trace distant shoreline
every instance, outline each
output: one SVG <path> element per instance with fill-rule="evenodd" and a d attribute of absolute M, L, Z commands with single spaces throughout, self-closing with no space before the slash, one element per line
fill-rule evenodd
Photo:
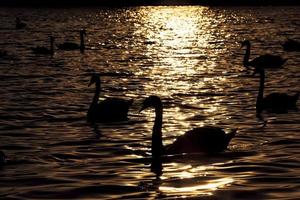
<path fill-rule="evenodd" d="M 300 6 L 300 0 L 1 0 L 0 7 L 87 7 L 91 6 L 108 7 L 115 7 L 138 6 L 156 6 L 179 5 L 177 6 L 184 5 L 192 5 L 215 6 Z"/>

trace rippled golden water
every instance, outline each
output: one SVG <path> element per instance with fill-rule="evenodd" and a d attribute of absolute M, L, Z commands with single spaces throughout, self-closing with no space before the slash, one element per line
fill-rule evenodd
<path fill-rule="evenodd" d="M 293 111 L 286 114 L 264 114 L 262 120 L 255 117 L 255 103 L 259 79 L 247 73 L 242 65 L 244 49 L 240 49 L 240 41 L 247 39 L 253 41 L 252 57 L 266 52 L 281 55 L 289 59 L 283 70 L 267 71 L 266 93 L 276 91 L 293 93 L 300 90 L 299 82 L 300 72 L 300 52 L 284 53 L 280 44 L 287 38 L 300 39 L 300 7 L 257 7 L 213 8 L 194 6 L 177 7 L 138 7 L 115 9 L 102 8 L 88 9 L 0 9 L 0 49 L 8 51 L 9 59 L 0 59 L 0 94 L 0 148 L 8 157 L 7 165 L 0 168 L 0 198 L 35 199 L 79 198 L 120 199 L 138 198 L 143 199 L 164 199 L 201 197 L 211 199 L 297 199 L 300 195 L 300 123 L 299 112 Z M 145 97 L 154 94 L 161 96 L 164 106 L 163 140 L 165 144 L 171 143 L 177 136 L 194 127 L 205 125 L 212 125 L 228 128 L 238 128 L 238 135 L 232 140 L 228 151 L 215 156 L 195 155 L 165 157 L 163 163 L 163 175 L 157 176 L 150 171 L 150 143 L 154 115 L 152 110 L 139 113 L 140 104 Z M 95 88 L 88 88 L 89 76 L 94 71 L 103 73 L 102 82 L 104 96 L 133 98 L 135 102 L 130 111 L 128 122 L 113 124 L 90 124 L 86 122 L 86 113 Z M 87 49 L 84 55 L 77 51 L 69 52 L 57 51 L 53 57 L 31 55 L 30 47 L 48 44 L 48 35 L 55 35 L 57 45 L 67 39 L 78 41 L 79 36 L 76 31 L 84 27 L 87 32 L 86 41 Z M 14 23 L 16 15 L 27 23 L 27 29 L 15 30 Z"/>

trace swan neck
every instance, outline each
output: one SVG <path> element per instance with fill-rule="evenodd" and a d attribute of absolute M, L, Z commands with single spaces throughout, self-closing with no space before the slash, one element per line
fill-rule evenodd
<path fill-rule="evenodd" d="M 162 105 L 157 105 L 155 108 L 155 120 L 153 128 L 152 139 L 152 145 L 151 149 L 152 155 L 153 158 L 157 158 L 161 156 L 163 148 L 162 139 L 162 114 L 163 112 Z"/>
<path fill-rule="evenodd" d="M 245 55 L 244 56 L 243 65 L 246 67 L 250 66 L 249 65 L 250 51 L 251 45 L 249 44 L 247 44 L 246 47 Z"/>
<path fill-rule="evenodd" d="M 81 53 L 83 53 L 85 48 L 84 39 L 84 35 L 81 31 L 80 36 L 80 49 Z"/>
<path fill-rule="evenodd" d="M 54 43 L 53 39 L 50 39 L 50 52 L 52 56 L 54 53 Z"/>
<path fill-rule="evenodd" d="M 261 70 L 260 75 L 260 81 L 259 90 L 256 103 L 256 109 L 257 113 L 261 113 L 263 109 L 263 98 L 264 88 L 265 74 L 264 70 Z"/>
<path fill-rule="evenodd" d="M 101 90 L 100 83 L 100 79 L 97 79 L 96 84 L 95 82 L 96 87 L 95 88 L 95 92 L 91 106 L 96 105 L 98 104 L 100 93 L 100 88 Z"/>

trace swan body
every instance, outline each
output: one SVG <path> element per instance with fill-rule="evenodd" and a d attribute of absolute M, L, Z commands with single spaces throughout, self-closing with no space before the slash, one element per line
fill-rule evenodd
<path fill-rule="evenodd" d="M 93 74 L 91 78 L 91 80 L 89 86 L 95 83 L 96 86 L 95 93 L 93 100 L 90 106 L 88 111 L 87 116 L 88 121 L 112 122 L 128 120 L 128 116 L 127 118 L 129 108 L 132 104 L 134 100 L 128 100 L 116 98 L 108 98 L 104 100 L 99 102 L 99 97 L 101 88 L 100 87 L 100 76 L 95 74 Z"/>
<path fill-rule="evenodd" d="M 39 47 L 41 46 L 31 48 L 33 54 L 51 55 L 55 54 L 54 53 L 54 37 L 51 36 L 50 39 L 50 49 L 49 49 L 45 47 Z"/>
<path fill-rule="evenodd" d="M 244 56 L 243 65 L 247 68 L 249 68 L 249 66 L 256 68 L 279 68 L 288 60 L 281 57 L 282 56 L 267 54 L 259 56 L 254 59 L 250 61 L 249 62 L 250 54 L 251 44 L 249 40 L 244 40 L 246 41 L 242 42 L 242 47 L 246 46 L 246 51 Z"/>
<path fill-rule="evenodd" d="M 77 44 L 72 42 L 65 42 L 63 43 L 58 45 L 58 48 L 62 50 L 75 50 L 80 49 L 80 45 Z"/>
<path fill-rule="evenodd" d="M 269 112 L 280 113 L 284 113 L 291 109 L 297 109 L 296 103 L 299 98 L 299 92 L 294 95 L 289 95 L 285 93 L 272 93 L 264 97 L 264 89 L 265 73 L 264 69 L 263 69 L 258 70 L 258 71 L 260 75 L 260 83 L 259 90 L 256 103 L 256 111 L 259 115 L 263 110 L 265 110 Z"/>
<path fill-rule="evenodd" d="M 86 36 L 86 31 L 84 30 L 80 30 L 80 44 L 75 43 L 71 42 L 65 42 L 61 44 L 57 45 L 57 47 L 61 50 L 71 51 L 72 50 L 80 50 L 81 53 L 83 53 L 85 48 L 84 37 L 85 34 Z"/>
<path fill-rule="evenodd" d="M 206 126 L 192 129 L 193 130 L 188 131 L 183 135 L 178 137 L 173 143 L 163 147 L 162 138 L 162 131 L 161 133 L 162 125 L 162 120 L 163 108 L 161 100 L 158 96 L 150 96 L 144 100 L 142 110 L 151 107 L 155 108 L 155 120 L 153 128 L 152 137 L 152 148 L 151 146 L 152 157 L 158 157 L 162 154 L 166 154 L 168 155 L 172 154 L 193 153 L 214 153 L 224 151 L 227 147 L 231 139 L 235 136 L 236 130 L 233 130 L 229 133 L 225 133 L 221 128 L 215 127 Z"/>
<path fill-rule="evenodd" d="M 289 52 L 294 51 L 300 51 L 300 42 L 292 39 L 289 39 L 283 43 L 282 46 L 285 51 L 291 51 Z"/>
<path fill-rule="evenodd" d="M 205 127 L 195 128 L 187 132 L 183 135 L 178 137 L 172 144 L 166 146 L 165 149 L 165 154 L 178 154 L 182 153 L 203 152 L 220 152 L 226 149 L 235 132 L 230 133 L 232 134 L 227 134 L 221 129 L 216 127 L 204 126 Z"/>
<path fill-rule="evenodd" d="M 27 26 L 23 21 L 22 23 L 19 17 L 17 17 L 16 20 L 16 29 L 21 29 L 26 27 Z"/>

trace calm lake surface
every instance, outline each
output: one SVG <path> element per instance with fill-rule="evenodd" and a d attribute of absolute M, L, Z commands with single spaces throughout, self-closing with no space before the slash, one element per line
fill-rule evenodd
<path fill-rule="evenodd" d="M 240 42 L 248 38 L 252 43 L 251 59 L 258 55 L 270 53 L 289 58 L 283 69 L 266 71 L 265 94 L 276 91 L 294 93 L 300 90 L 300 52 L 283 52 L 281 45 L 287 38 L 300 39 L 300 7 L 219 7 L 184 6 L 180 7 L 138 7 L 114 9 L 105 8 L 61 9 L 16 9 L 0 8 L 0 49 L 8 51 L 9 56 L 0 60 L 0 148 L 7 156 L 7 164 L 0 168 L 0 199 L 61 199 L 65 198 L 80 199 L 172 199 L 176 198 L 231 199 L 299 199 L 300 192 L 300 112 L 294 111 L 284 114 L 263 113 L 263 119 L 256 118 L 255 104 L 260 78 L 246 71 L 242 65 L 244 50 L 240 48 Z M 226 128 L 238 128 L 238 134 L 231 142 L 227 151 L 213 156 L 201 155 L 171 156 L 163 159 L 163 175 L 157 176 L 150 169 L 150 150 L 154 111 L 149 110 L 139 113 L 143 99 L 150 95 L 160 95 L 164 104 L 163 143 L 168 144 L 186 131 L 198 126 L 211 125 Z M 129 121 L 111 124 L 91 124 L 86 121 L 86 113 L 93 96 L 94 87 L 87 87 L 93 71 L 102 73 L 102 97 L 117 97 L 134 99 L 134 103 L 129 112 Z M 56 45 L 67 40 L 79 42 L 79 29 L 86 28 L 86 50 L 83 55 L 78 51 L 67 52 L 56 50 L 54 56 L 36 56 L 31 53 L 30 47 L 49 45 L 49 36 L 54 35 Z M 15 16 L 28 24 L 25 29 L 15 30 Z"/>

